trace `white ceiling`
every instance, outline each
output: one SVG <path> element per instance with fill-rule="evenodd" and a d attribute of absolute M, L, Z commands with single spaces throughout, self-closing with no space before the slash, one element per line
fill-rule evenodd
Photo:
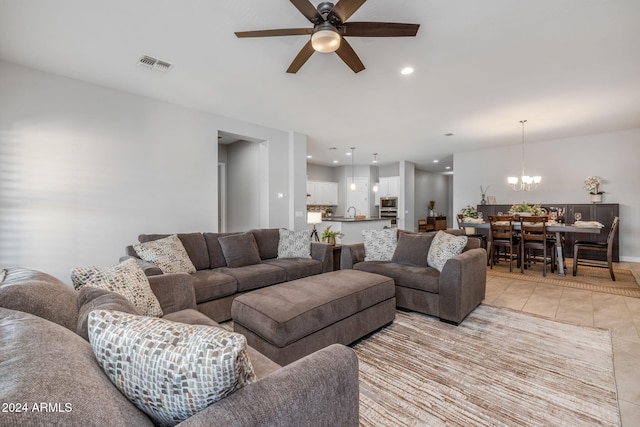
<path fill-rule="evenodd" d="M 349 147 L 356 147 L 355 164 L 369 163 L 377 151 L 380 165 L 401 160 L 414 161 L 420 169 L 439 171 L 452 162 L 452 153 L 486 147 L 521 143 L 520 119 L 528 119 L 524 137 L 529 142 L 640 127 L 640 0 L 368 0 L 348 21 L 375 21 L 421 23 L 416 38 L 353 38 L 348 39 L 367 69 L 355 75 L 335 54 L 314 54 L 296 75 L 284 72 L 307 40 L 306 36 L 237 39 L 233 31 L 311 26 L 288 0 L 239 0 L 0 0 L 0 59 L 102 85 L 246 121 L 308 135 L 308 152 L 313 155 L 312 163 L 331 165 L 334 157 L 345 164 Z M 176 64 L 165 74 L 136 65 L 143 53 Z M 399 70 L 408 64 L 416 69 L 414 75 L 402 76 Z"/>

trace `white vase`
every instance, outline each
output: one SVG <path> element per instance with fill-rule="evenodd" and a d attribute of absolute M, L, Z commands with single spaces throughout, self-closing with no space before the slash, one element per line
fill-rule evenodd
<path fill-rule="evenodd" d="M 601 203 L 602 201 L 602 194 L 591 194 L 591 202 L 594 203 Z"/>

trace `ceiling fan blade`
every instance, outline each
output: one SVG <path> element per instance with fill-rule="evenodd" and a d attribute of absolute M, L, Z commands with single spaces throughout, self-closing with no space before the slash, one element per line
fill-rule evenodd
<path fill-rule="evenodd" d="M 293 5 L 310 21 L 315 24 L 317 20 L 322 20 L 322 17 L 317 10 L 315 6 L 308 0 L 290 0 Z"/>
<path fill-rule="evenodd" d="M 345 36 L 376 37 L 409 37 L 416 36 L 418 30 L 420 26 L 419 24 L 391 23 L 378 22 L 351 22 L 343 24 L 341 34 Z"/>
<path fill-rule="evenodd" d="M 315 51 L 312 46 L 311 40 L 309 40 L 294 59 L 289 67 L 286 72 L 289 73 L 295 73 L 302 67 Z"/>
<path fill-rule="evenodd" d="M 331 11 L 329 15 L 333 15 L 339 18 L 342 23 L 343 23 L 364 4 L 366 0 L 339 0 L 335 5 Z"/>
<path fill-rule="evenodd" d="M 347 39 L 342 38 L 340 45 L 336 53 L 355 73 L 357 73 L 365 69 L 363 64 L 356 53 L 350 45 L 346 40 Z"/>
<path fill-rule="evenodd" d="M 235 34 L 238 38 L 255 37 L 263 37 L 284 36 L 307 35 L 311 34 L 313 32 L 313 28 L 295 28 L 290 29 L 277 29 L 263 30 L 249 31 L 235 32 Z"/>

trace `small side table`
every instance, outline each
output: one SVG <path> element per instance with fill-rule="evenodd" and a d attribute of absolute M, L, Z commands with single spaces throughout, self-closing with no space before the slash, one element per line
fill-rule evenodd
<path fill-rule="evenodd" d="M 432 217 L 427 217 L 427 224 L 432 225 L 433 225 L 436 231 L 441 230 L 446 230 L 447 228 L 447 217 L 445 216 L 430 216 Z"/>
<path fill-rule="evenodd" d="M 333 248 L 333 270 L 335 271 L 340 270 L 341 266 L 341 250 L 342 246 L 340 245 L 334 245 Z"/>

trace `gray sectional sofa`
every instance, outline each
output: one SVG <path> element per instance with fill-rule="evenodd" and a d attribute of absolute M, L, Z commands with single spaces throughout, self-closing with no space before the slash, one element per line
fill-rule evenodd
<path fill-rule="evenodd" d="M 195 233 L 177 234 L 197 271 L 190 275 L 193 281 L 198 310 L 216 321 L 221 322 L 231 319 L 231 303 L 236 296 L 246 292 L 264 287 L 330 271 L 333 269 L 333 256 L 332 245 L 314 242 L 311 243 L 311 258 L 300 258 L 278 259 L 279 228 L 257 229 L 246 232 L 253 235 L 260 256 L 251 257 L 247 255 L 254 251 L 238 238 L 236 243 L 229 236 L 239 236 L 245 233 Z M 126 256 L 136 257 L 148 276 L 162 274 L 162 270 L 152 264 L 140 260 L 132 245 L 126 248 Z M 169 236 L 169 234 L 142 234 L 137 237 L 140 243 L 151 241 Z M 233 264 L 240 264 L 241 266 L 228 266 L 228 260 L 233 260 Z"/>
<path fill-rule="evenodd" d="M 396 303 L 398 307 L 438 317 L 443 321 L 458 325 L 476 307 L 481 303 L 485 296 L 486 286 L 486 250 L 482 248 L 480 239 L 470 237 L 462 253 L 448 260 L 441 272 L 427 265 L 427 254 L 436 232 L 420 233 L 412 233 L 400 230 L 398 234 L 398 245 L 391 261 L 365 261 L 365 247 L 363 243 L 343 245 L 341 253 L 341 269 L 354 269 L 383 275 L 393 279 L 396 287 Z M 464 230 L 449 229 L 445 232 L 455 235 L 464 235 Z"/>
<path fill-rule="evenodd" d="M 111 292 L 93 289 L 94 295 L 84 295 L 45 273 L 18 268 L 0 270 L 0 376 L 0 402 L 8 404 L 0 419 L 1 425 L 136 426 L 152 426 L 151 420 L 133 404 L 112 384 L 97 362 L 90 344 L 77 333 L 87 326 L 84 317 L 91 309 L 98 308 L 127 310 Z M 324 348 L 283 368 L 249 347 L 249 354 L 258 380 L 213 404 L 182 422 L 178 426 L 318 426 L 358 426 L 358 367 L 356 354 L 347 347 L 337 344 Z M 217 326 L 215 322 L 196 310 L 195 295 L 191 279 L 185 274 L 167 274 L 149 278 L 153 292 L 158 298 L 167 319 L 184 323 Z"/>

